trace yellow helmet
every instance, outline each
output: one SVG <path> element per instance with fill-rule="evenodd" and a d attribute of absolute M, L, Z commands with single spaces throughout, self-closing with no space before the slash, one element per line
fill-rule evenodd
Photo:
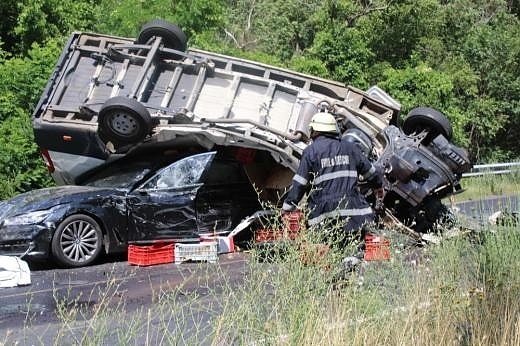
<path fill-rule="evenodd" d="M 329 113 L 323 112 L 318 113 L 314 114 L 309 124 L 309 128 L 311 128 L 315 131 L 320 132 L 339 133 L 337 123 L 333 115 Z"/>

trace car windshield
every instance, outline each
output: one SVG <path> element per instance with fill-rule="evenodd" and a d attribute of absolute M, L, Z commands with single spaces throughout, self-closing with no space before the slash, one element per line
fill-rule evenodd
<path fill-rule="evenodd" d="M 157 175 L 150 179 L 143 187 L 143 189 L 165 189 L 178 188 L 191 185 L 198 183 L 202 174 L 210 161 L 212 160 L 216 153 L 214 152 L 207 153 L 202 153 L 188 157 L 174 163 L 160 171 Z"/>
<path fill-rule="evenodd" d="M 96 173 L 84 181 L 81 185 L 96 187 L 125 188 L 128 188 L 132 186 L 137 182 L 141 181 L 147 174 L 151 172 L 150 163 L 140 162 L 130 162 L 125 165 L 116 165 L 108 167 L 107 168 Z"/>

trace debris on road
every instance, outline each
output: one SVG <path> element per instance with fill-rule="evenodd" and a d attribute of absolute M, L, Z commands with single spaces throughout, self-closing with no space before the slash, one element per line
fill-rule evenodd
<path fill-rule="evenodd" d="M 0 288 L 14 287 L 16 286 L 31 285 L 31 276 L 29 268 L 27 262 L 24 261 L 17 257 L 9 256 L 0 256 Z"/>

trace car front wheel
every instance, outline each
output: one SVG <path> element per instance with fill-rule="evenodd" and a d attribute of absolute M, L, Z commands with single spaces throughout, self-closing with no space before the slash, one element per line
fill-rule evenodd
<path fill-rule="evenodd" d="M 100 257 L 102 250 L 102 241 L 103 237 L 101 229 L 99 225 L 94 219 L 87 215 L 80 214 L 76 214 L 66 218 L 60 223 L 55 232 L 52 242 L 52 254 L 56 261 L 61 265 L 67 267 L 80 267 L 90 265 Z"/>

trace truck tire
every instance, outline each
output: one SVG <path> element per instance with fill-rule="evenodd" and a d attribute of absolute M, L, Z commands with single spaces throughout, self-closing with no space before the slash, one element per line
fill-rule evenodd
<path fill-rule="evenodd" d="M 185 52 L 187 48 L 187 38 L 184 32 L 176 25 L 160 19 L 156 19 L 143 25 L 137 39 L 137 43 L 141 44 L 145 44 L 153 37 L 161 37 L 166 48 L 174 49 L 180 51 Z"/>
<path fill-rule="evenodd" d="M 405 134 L 410 134 L 416 132 L 427 131 L 428 133 L 425 140 L 428 143 L 440 134 L 444 136 L 449 141 L 451 141 L 453 134 L 451 123 L 442 113 L 432 108 L 426 107 L 417 107 L 410 111 L 404 121 L 402 128 Z"/>
<path fill-rule="evenodd" d="M 153 122 L 149 112 L 146 107 L 135 99 L 120 96 L 116 96 L 106 101 L 100 110 L 98 116 L 98 130 L 100 137 L 109 141 L 128 144 L 142 141 L 151 131 L 153 127 Z"/>
<path fill-rule="evenodd" d="M 94 219 L 87 215 L 81 214 L 74 214 L 64 219 L 58 226 L 54 234 L 52 241 L 52 253 L 54 258 L 60 266 L 71 268 L 90 265 L 98 259 L 102 253 L 103 247 L 103 234 L 99 225 Z"/>

